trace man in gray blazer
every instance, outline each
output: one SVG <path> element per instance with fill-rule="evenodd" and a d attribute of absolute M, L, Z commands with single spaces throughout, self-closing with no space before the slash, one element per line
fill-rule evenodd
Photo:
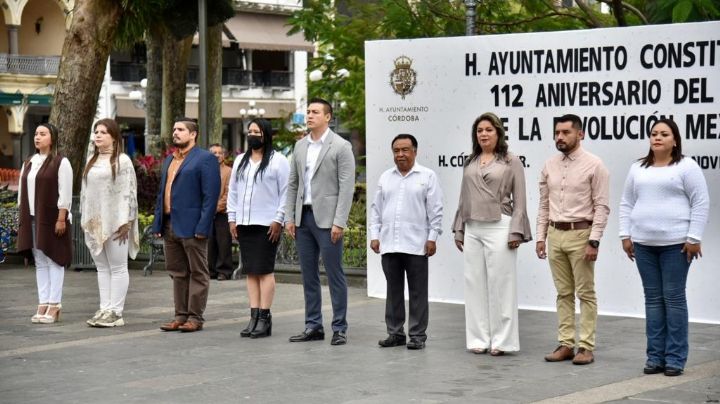
<path fill-rule="evenodd" d="M 353 198 L 355 178 L 355 162 L 350 143 L 328 128 L 333 113 L 331 105 L 325 99 L 315 98 L 309 101 L 307 112 L 307 126 L 310 133 L 296 143 L 288 183 L 286 205 L 286 233 L 295 240 L 301 266 L 305 303 L 305 329 L 301 334 L 290 337 L 290 342 L 301 342 L 324 339 L 324 334 L 321 309 L 321 287 L 319 275 L 319 257 L 322 257 L 329 284 L 333 313 L 332 327 L 333 333 L 331 345 L 344 345 L 347 340 L 347 285 L 342 263 L 343 235 Z"/>

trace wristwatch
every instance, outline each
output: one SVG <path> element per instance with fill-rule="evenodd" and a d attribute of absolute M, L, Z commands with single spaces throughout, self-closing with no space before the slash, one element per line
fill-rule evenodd
<path fill-rule="evenodd" d="M 597 240 L 588 240 L 588 244 L 592 247 L 596 249 L 599 248 L 600 242 Z"/>

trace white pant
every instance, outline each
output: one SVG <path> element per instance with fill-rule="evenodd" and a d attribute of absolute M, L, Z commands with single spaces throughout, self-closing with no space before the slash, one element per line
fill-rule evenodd
<path fill-rule="evenodd" d="M 33 248 L 32 250 L 35 262 L 36 270 L 36 278 L 38 293 L 38 300 L 40 304 L 55 303 L 61 303 L 65 268 L 55 262 L 40 250 Z"/>
<path fill-rule="evenodd" d="M 92 257 L 96 265 L 100 300 L 100 310 L 111 310 L 121 315 L 123 310 L 129 284 L 128 261 L 128 240 L 121 244 L 117 241 L 112 240 L 112 237 L 103 244 L 103 250 L 97 255 Z"/>
<path fill-rule="evenodd" d="M 504 351 L 519 351 L 519 340 L 516 277 L 516 268 L 517 250 L 508 249 L 508 240 L 510 217 L 502 215 L 499 222 L 486 222 L 470 221 L 465 224 L 464 245 L 464 264 L 465 286 L 464 290 L 466 323 L 466 343 L 468 349 L 498 349 Z"/>

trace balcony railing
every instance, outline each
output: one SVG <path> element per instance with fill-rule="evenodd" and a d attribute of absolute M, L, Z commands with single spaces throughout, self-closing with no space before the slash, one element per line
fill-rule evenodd
<path fill-rule="evenodd" d="M 110 68 L 110 76 L 113 81 L 130 82 L 138 82 L 147 77 L 146 68 L 146 64 L 126 63 L 111 63 Z"/>
<path fill-rule="evenodd" d="M 292 72 L 284 71 L 261 71 L 255 70 L 251 71 L 238 68 L 222 68 L 222 85 L 232 85 L 246 87 L 263 87 L 286 88 L 293 88 L 292 76 Z M 190 84 L 198 84 L 199 67 L 194 66 L 188 67 L 188 78 L 187 82 Z"/>
<path fill-rule="evenodd" d="M 28 74 L 31 75 L 57 75 L 59 70 L 60 56 L 34 56 L 10 54 L 0 54 L 0 73 Z"/>
<path fill-rule="evenodd" d="M 251 71 L 238 68 L 227 67 L 222 69 L 222 85 L 230 85 L 246 87 L 294 88 L 293 77 L 293 73 L 288 71 L 263 71 L 255 70 Z M 111 77 L 113 81 L 134 82 L 138 82 L 146 77 L 146 68 L 144 64 L 122 63 L 111 63 Z M 196 66 L 189 66 L 187 76 L 187 84 L 199 84 L 199 68 Z"/>

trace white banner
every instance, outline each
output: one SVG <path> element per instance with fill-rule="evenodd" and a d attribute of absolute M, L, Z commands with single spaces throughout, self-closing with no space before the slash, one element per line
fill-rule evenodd
<path fill-rule="evenodd" d="M 643 290 L 636 266 L 623 253 L 618 235 L 618 208 L 623 185 L 630 165 L 649 151 L 648 133 L 653 122 L 661 117 L 673 117 L 683 134 L 683 153 L 696 159 L 703 169 L 710 191 L 711 209 L 703 240 L 703 258 L 691 265 L 687 289 L 691 321 L 720 323 L 720 213 L 717 208 L 720 196 L 720 22 L 695 23 L 524 34 L 366 42 L 366 89 L 368 209 L 382 171 L 394 165 L 389 142 L 398 133 L 411 133 L 419 139 L 418 162 L 438 172 L 444 193 L 444 222 L 436 256 L 430 258 L 430 299 L 436 301 L 463 303 L 463 259 L 454 245 L 451 225 L 457 206 L 463 159 L 471 153 L 471 127 L 474 119 L 484 112 L 494 112 L 505 121 L 510 151 L 524 159 L 528 194 L 528 211 L 534 234 L 538 205 L 538 177 L 544 161 L 556 153 L 553 140 L 553 118 L 571 112 L 584 119 L 585 140 L 582 147 L 603 159 L 611 175 L 610 216 L 601 244 L 595 275 L 600 314 L 644 316 Z M 521 309 L 555 310 L 556 294 L 547 261 L 535 257 L 535 240 L 520 247 L 518 258 L 518 296 Z M 370 251 L 368 239 L 368 296 L 385 298 L 385 282 L 379 256 Z"/>

